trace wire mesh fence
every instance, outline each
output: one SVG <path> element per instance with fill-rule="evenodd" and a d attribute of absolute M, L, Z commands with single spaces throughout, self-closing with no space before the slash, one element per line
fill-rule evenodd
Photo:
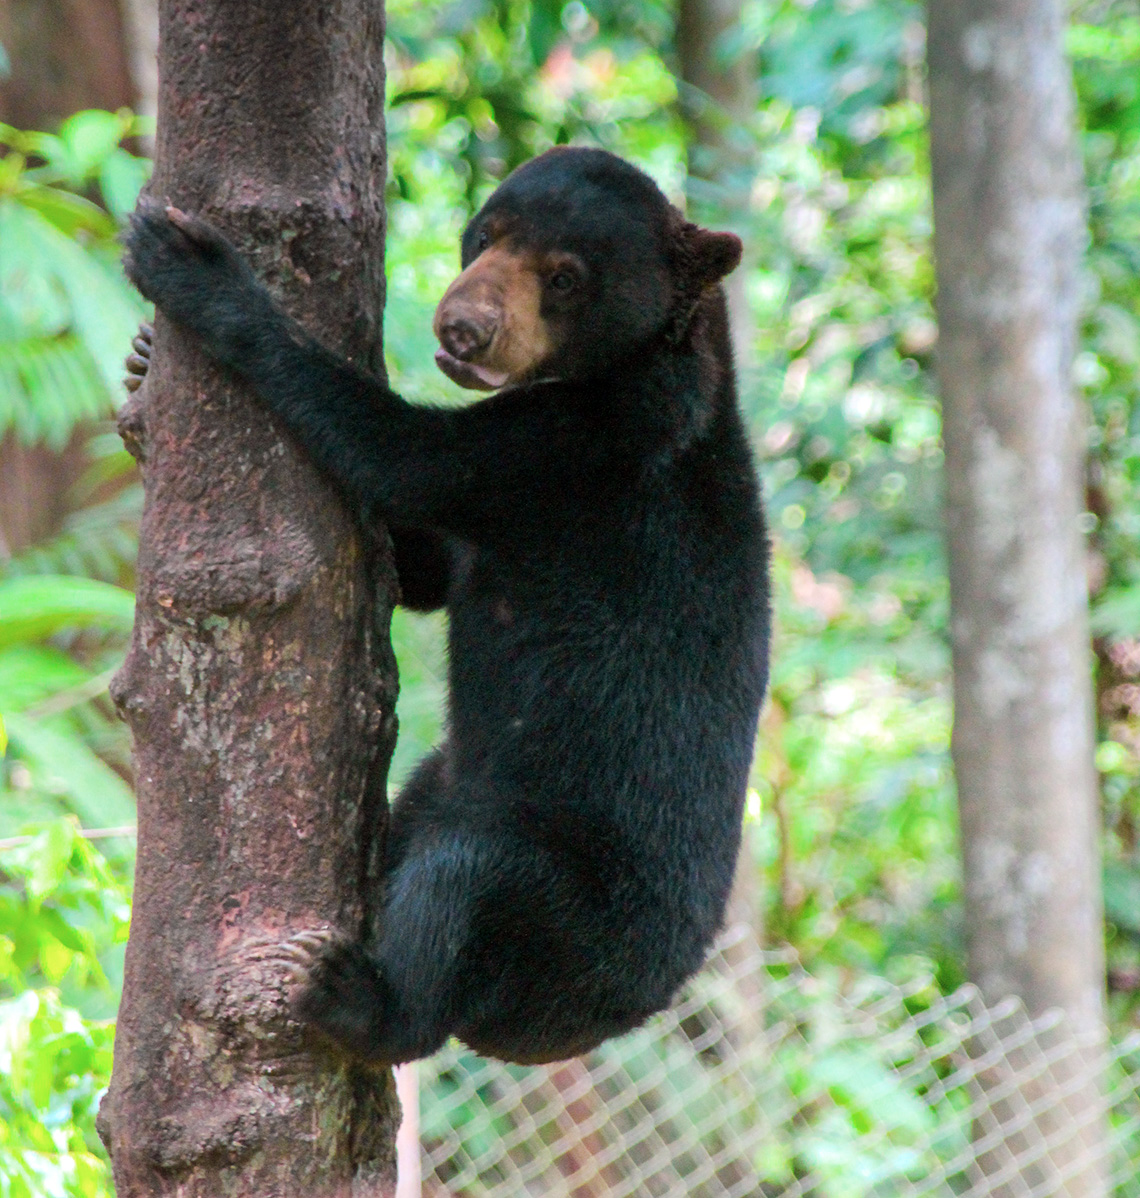
<path fill-rule="evenodd" d="M 987 1007 L 971 986 L 944 997 L 928 979 L 897 987 L 879 978 L 833 979 L 808 974 L 788 956 L 761 951 L 737 928 L 673 1008 L 644 1027 L 579 1059 L 534 1069 L 486 1061 L 455 1045 L 419 1067 L 422 1194 L 427 1198 L 690 1196 L 697 1198 L 982 1198 L 1140 1198 L 1140 1033 L 1112 1046 L 1077 1040 L 1057 1015 L 1031 1019 L 1016 1001 Z"/>

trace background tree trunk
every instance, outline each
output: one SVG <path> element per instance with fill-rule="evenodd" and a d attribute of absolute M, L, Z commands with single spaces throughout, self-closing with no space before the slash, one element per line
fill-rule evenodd
<path fill-rule="evenodd" d="M 9 60 L 11 74 L 0 78 L 0 120 L 17 128 L 54 130 L 72 112 L 96 106 L 113 110 L 133 103 L 136 98 L 124 45 L 120 0 L 0 0 L 0 44 Z M 86 461 L 85 445 L 91 426 L 77 428 L 63 451 L 20 444 L 12 432 L 0 437 L 0 561 L 58 532 L 70 510 L 68 491 Z"/>
<path fill-rule="evenodd" d="M 80 109 L 97 106 L 113 109 L 134 104 L 135 91 L 126 50 L 120 0 L 0 0 L 0 42 L 9 58 L 10 76 L 0 79 L 0 120 L 22 129 L 54 129 L 63 118 Z"/>
<path fill-rule="evenodd" d="M 118 0 L 125 36 L 125 49 L 134 90 L 134 110 L 141 115 L 155 117 L 157 113 L 157 86 L 158 0 Z M 153 153 L 152 139 L 146 138 L 148 152 Z"/>
<path fill-rule="evenodd" d="M 677 11 L 676 48 L 681 79 L 680 106 L 690 132 L 688 144 L 690 174 L 711 184 L 730 185 L 733 180 L 724 178 L 725 172 L 750 160 L 748 140 L 738 127 L 751 119 L 759 100 L 753 60 L 733 50 L 727 39 L 742 27 L 742 0 L 679 0 Z"/>
<path fill-rule="evenodd" d="M 160 319 L 150 377 L 122 415 L 121 430 L 143 465 L 146 488 L 134 637 L 114 694 L 135 732 L 139 827 L 135 905 L 111 1087 L 99 1120 L 110 1149 L 118 1198 L 161 1195 L 373 1195 L 391 1192 L 397 1115 L 390 1075 L 341 1064 L 307 1041 L 288 1017 L 286 971 L 279 942 L 295 931 L 334 925 L 354 931 L 364 917 L 360 897 L 378 846 L 368 832 L 383 816 L 387 764 L 394 738 L 395 671 L 386 632 L 395 580 L 389 568 L 377 579 L 345 514 L 315 474 L 238 383 L 209 365 L 191 338 Z M 384 234 L 383 7 L 372 0 L 243 0 L 162 0 L 157 170 L 150 192 L 210 218 L 235 241 L 290 310 L 329 344 L 380 372 Z"/>
<path fill-rule="evenodd" d="M 1032 1014 L 1060 1007 L 1071 1032 L 1089 1041 L 1089 1062 L 1103 1033 L 1103 946 L 1085 559 L 1081 535 L 1083 423 L 1070 381 L 1077 323 L 1085 224 L 1069 70 L 1062 51 L 1063 10 L 1059 0 L 965 0 L 928 4 L 932 158 L 950 563 L 955 714 L 953 745 L 963 839 L 968 967 L 988 1002 L 1016 994 Z M 1014 1142 L 981 1157 L 983 1172 L 1009 1171 L 1010 1151 L 1023 1151 L 1023 1162 L 993 1194 L 1049 1193 L 1090 1196 L 1105 1192 L 1099 1170 L 1090 1160 L 1101 1130 L 1099 1089 L 1090 1081 L 1076 1087 L 1064 1110 L 1044 1113 Z M 1046 1149 L 1043 1137 L 1061 1130 L 1060 1145 Z M 1042 1097 L 1028 1084 L 1020 1099 Z"/>
<path fill-rule="evenodd" d="M 678 0 L 675 42 L 679 75 L 679 107 L 689 131 L 686 141 L 688 156 L 687 197 L 693 219 L 743 226 L 748 209 L 756 147 L 748 129 L 758 106 L 759 92 L 755 71 L 755 57 L 734 51 L 728 40 L 742 25 L 742 0 Z M 739 268 L 725 279 L 734 349 L 741 365 L 750 366 L 753 328 L 745 290 L 746 269 Z"/>

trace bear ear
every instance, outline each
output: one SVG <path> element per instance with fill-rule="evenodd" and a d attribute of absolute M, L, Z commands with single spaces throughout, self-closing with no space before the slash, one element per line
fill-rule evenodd
<path fill-rule="evenodd" d="M 684 244 L 683 255 L 699 286 L 706 287 L 718 282 L 738 266 L 742 255 L 742 243 L 740 238 L 733 233 L 712 231 L 687 221 L 681 227 L 680 234 Z"/>

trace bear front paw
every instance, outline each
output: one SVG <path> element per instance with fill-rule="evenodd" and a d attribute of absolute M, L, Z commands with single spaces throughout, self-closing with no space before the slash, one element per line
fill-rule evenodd
<path fill-rule="evenodd" d="M 217 357 L 227 360 L 226 349 L 248 325 L 251 314 L 268 301 L 248 266 L 225 238 L 203 219 L 143 197 L 132 215 L 124 239 L 124 269 L 130 281 L 168 317 L 199 334 Z M 128 366 L 135 375 L 139 369 Z"/>

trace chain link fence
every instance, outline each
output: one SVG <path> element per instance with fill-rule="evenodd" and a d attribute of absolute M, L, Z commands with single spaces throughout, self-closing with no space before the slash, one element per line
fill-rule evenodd
<path fill-rule="evenodd" d="M 672 1010 L 582 1059 L 534 1069 L 489 1062 L 454 1046 L 418 1067 L 422 1189 L 401 1189 L 431 1198 L 603 1198 L 889 1198 L 1108 1198 L 1140 1198 L 1140 1033 L 1112 1046 L 1077 1042 L 1057 1016 L 1030 1019 L 1016 1001 L 987 1007 L 969 985 L 945 998 L 929 979 L 896 987 L 878 978 L 810 976 L 788 956 L 757 950 L 744 929 L 734 931 Z"/>

